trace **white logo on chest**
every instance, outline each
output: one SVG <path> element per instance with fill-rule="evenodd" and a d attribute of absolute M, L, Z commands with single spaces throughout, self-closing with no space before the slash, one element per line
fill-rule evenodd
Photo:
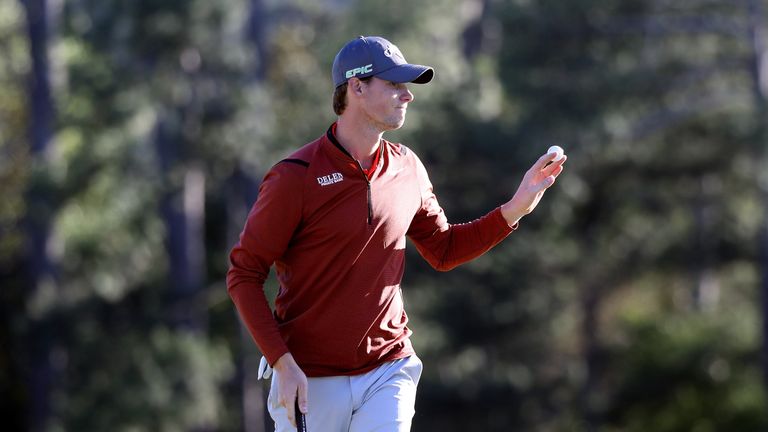
<path fill-rule="evenodd" d="M 317 177 L 318 184 L 322 186 L 326 186 L 340 182 L 344 180 L 342 174 L 337 172 L 338 173 L 334 173 L 320 177 Z"/>

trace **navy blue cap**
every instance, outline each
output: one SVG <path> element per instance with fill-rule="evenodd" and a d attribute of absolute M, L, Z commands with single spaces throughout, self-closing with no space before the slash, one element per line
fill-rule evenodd
<path fill-rule="evenodd" d="M 398 48 L 393 44 L 382 37 L 374 36 L 360 36 L 349 42 L 339 51 L 334 60 L 332 68 L 333 85 L 337 87 L 347 82 L 349 78 L 356 77 L 360 78 L 373 76 L 396 83 L 404 83 L 409 82 L 421 84 L 427 84 L 435 75 L 432 67 L 408 63 Z"/>

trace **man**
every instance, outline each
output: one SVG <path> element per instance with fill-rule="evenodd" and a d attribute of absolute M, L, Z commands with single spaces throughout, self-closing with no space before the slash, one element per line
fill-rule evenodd
<path fill-rule="evenodd" d="M 333 105 L 338 118 L 327 133 L 273 166 L 265 177 L 238 244 L 231 251 L 227 288 L 242 318 L 274 372 L 268 406 L 278 431 L 295 430 L 295 399 L 311 431 L 409 431 L 414 411 L 415 393 L 422 366 L 411 345 L 400 288 L 407 235 L 423 257 L 437 270 L 447 270 L 483 254 L 517 228 L 519 219 L 531 212 L 562 170 L 565 158 L 555 161 L 555 153 L 544 154 L 525 175 L 512 199 L 479 219 L 465 224 L 449 224 L 436 198 L 424 166 L 409 148 L 382 139 L 383 132 L 402 127 L 408 105 L 415 98 L 406 84 L 430 82 L 434 74 L 432 67 L 407 63 L 399 49 L 384 38 L 362 36 L 347 43 L 337 55 L 331 68 L 335 89 Z M 273 263 L 280 283 L 273 316 L 263 290 L 263 284 Z"/>

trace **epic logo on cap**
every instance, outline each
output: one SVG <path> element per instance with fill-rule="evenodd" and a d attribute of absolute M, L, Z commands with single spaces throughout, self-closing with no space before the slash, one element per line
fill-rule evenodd
<path fill-rule="evenodd" d="M 373 68 L 373 64 L 368 64 L 368 65 L 352 69 L 346 71 L 345 76 L 348 79 L 353 77 L 359 74 L 363 74 L 372 72 Z"/>

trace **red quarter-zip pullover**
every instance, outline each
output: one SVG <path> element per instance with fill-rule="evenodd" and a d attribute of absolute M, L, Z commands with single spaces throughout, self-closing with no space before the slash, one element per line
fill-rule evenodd
<path fill-rule="evenodd" d="M 335 139 L 332 126 L 324 136 L 306 145 L 273 167 L 266 175 L 238 243 L 231 251 L 227 281 L 228 291 L 252 336 L 271 365 L 289 350 L 307 376 L 355 375 L 369 371 L 384 362 L 405 357 L 413 353 L 400 288 L 405 259 L 406 236 L 410 237 L 423 257 L 437 270 L 447 270 L 481 255 L 506 237 L 511 231 L 498 208 L 481 218 L 466 224 L 449 224 L 434 194 L 425 169 L 415 154 L 402 145 L 382 140 L 373 172 L 366 176 L 359 164 Z M 280 283 L 273 315 L 264 293 L 263 284 L 273 263 Z"/>

